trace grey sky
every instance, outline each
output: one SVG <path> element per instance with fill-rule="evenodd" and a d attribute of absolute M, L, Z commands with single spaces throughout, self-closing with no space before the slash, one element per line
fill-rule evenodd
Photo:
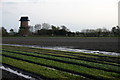
<path fill-rule="evenodd" d="M 4 26 L 7 30 L 10 30 L 12 28 L 17 30 L 19 27 L 19 18 L 23 15 L 28 15 L 30 19 L 30 25 L 34 26 L 36 24 L 40 24 L 45 22 L 51 24 L 53 24 L 59 26 L 64 25 L 68 27 L 71 31 L 79 31 L 83 29 L 92 29 L 101 28 L 106 27 L 104 28 L 110 29 L 114 26 L 117 26 L 118 24 L 118 1 L 120 0 L 2 0 L 2 7 L 0 6 L 2 9 L 2 25 L 0 25 L 0 26 Z"/>

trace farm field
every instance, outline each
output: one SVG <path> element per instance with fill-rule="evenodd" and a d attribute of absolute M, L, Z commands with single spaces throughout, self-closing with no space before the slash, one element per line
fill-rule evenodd
<path fill-rule="evenodd" d="M 120 38 L 104 37 L 99 38 L 97 37 L 87 37 L 89 38 L 81 37 L 3 37 L 2 39 L 2 43 L 5 44 L 15 44 L 28 45 L 32 45 L 43 46 L 48 47 L 46 46 L 54 47 L 58 46 L 59 47 L 67 47 L 79 49 L 94 50 L 106 51 L 111 52 L 116 52 L 120 53 L 120 48 L 119 50 L 120 45 L 119 40 L 120 42 Z"/>
<path fill-rule="evenodd" d="M 3 45 L 2 48 L 2 52 L 0 55 L 2 58 L 2 62 L 3 66 L 5 66 L 13 68 L 19 71 L 19 70 L 21 71 L 30 73 L 31 76 L 36 78 L 37 80 L 39 76 L 41 78 L 44 80 L 120 80 L 120 57 L 118 56 L 114 56 L 99 54 L 93 54 L 87 53 L 75 52 L 61 51 L 45 49 L 37 48 L 25 47 L 17 46 Z M 33 75 L 35 76 L 32 76 Z"/>

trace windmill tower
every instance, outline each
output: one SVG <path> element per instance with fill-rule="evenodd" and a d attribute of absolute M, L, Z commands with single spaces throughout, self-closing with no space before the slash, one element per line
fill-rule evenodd
<path fill-rule="evenodd" d="M 29 30 L 28 21 L 31 21 L 27 18 L 29 17 L 21 17 L 19 21 L 20 21 L 19 34 L 22 36 L 28 36 L 30 31 Z"/>

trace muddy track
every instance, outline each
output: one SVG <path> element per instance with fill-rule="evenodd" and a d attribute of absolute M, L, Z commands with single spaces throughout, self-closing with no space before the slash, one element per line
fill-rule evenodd
<path fill-rule="evenodd" d="M 29 72 L 22 69 L 4 63 L 2 63 L 3 66 L 7 68 L 10 68 L 11 69 L 25 74 L 25 75 L 28 75 L 32 77 L 32 79 L 26 79 L 25 77 L 23 80 L 25 79 L 25 80 L 32 80 L 33 79 L 34 80 L 35 79 L 35 80 L 51 80 L 48 78 L 41 75 L 35 74 L 35 73 Z M 10 76 L 16 79 L 11 79 L 11 80 L 20 80 L 14 77 L 14 76 Z M 9 72 L 10 74 L 13 74 Z M 5 78 L 7 77 L 5 76 Z M 8 80 L 9 80 L 9 79 Z M 22 79 L 21 80 L 22 80 Z"/>
<path fill-rule="evenodd" d="M 2 71 L 2 79 L 0 80 L 30 80 L 28 79 L 27 79 L 23 77 L 17 75 L 13 73 L 9 72 L 5 70 L 1 70 L 0 68 L 0 71 Z"/>

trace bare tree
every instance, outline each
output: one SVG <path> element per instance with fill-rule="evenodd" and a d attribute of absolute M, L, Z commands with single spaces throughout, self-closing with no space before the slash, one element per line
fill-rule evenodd
<path fill-rule="evenodd" d="M 36 31 L 41 30 L 41 24 L 37 24 L 33 27 L 35 28 L 35 32 L 38 32 Z"/>
<path fill-rule="evenodd" d="M 0 30 L 2 31 L 2 36 L 7 36 L 8 34 L 7 30 L 3 27 L 2 26 Z"/>
<path fill-rule="evenodd" d="M 33 26 L 29 26 L 29 30 L 30 32 L 34 32 L 34 30 Z"/>
<path fill-rule="evenodd" d="M 10 29 L 10 35 L 14 35 L 15 34 L 14 29 Z"/>
<path fill-rule="evenodd" d="M 46 29 L 46 30 L 50 29 L 50 24 L 46 23 L 42 23 L 42 29 Z"/>
<path fill-rule="evenodd" d="M 61 26 L 62 30 L 69 31 L 69 29 L 65 26 L 63 25 Z"/>

